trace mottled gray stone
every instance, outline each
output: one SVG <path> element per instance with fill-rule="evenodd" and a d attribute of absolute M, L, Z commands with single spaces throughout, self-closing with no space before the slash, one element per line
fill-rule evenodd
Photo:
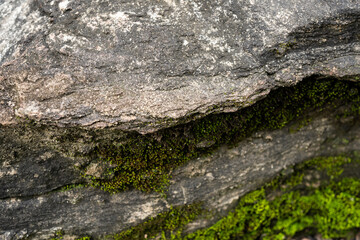
<path fill-rule="evenodd" d="M 125 229 L 174 206 L 203 201 L 206 208 L 218 210 L 220 215 L 231 208 L 239 197 L 263 184 L 287 167 L 315 156 L 337 154 L 360 150 L 360 119 L 343 119 L 339 123 L 331 114 L 318 116 L 300 131 L 290 134 L 288 128 L 269 132 L 259 132 L 230 148 L 224 146 L 210 156 L 192 160 L 174 171 L 166 200 L 156 193 L 147 194 L 132 190 L 113 195 L 93 188 L 80 188 L 67 191 L 59 191 L 63 186 L 84 182 L 79 169 L 84 166 L 96 176 L 102 167 L 92 161 L 91 154 L 98 142 L 122 142 L 130 133 L 125 130 L 147 133 L 205 116 L 215 112 L 231 112 L 250 105 L 266 96 L 274 88 L 293 85 L 308 76 L 316 76 L 357 79 L 360 74 L 360 2 L 355 0 L 215 0 L 211 1 L 153 0 L 90 1 L 86 0 L 0 0 L 0 239 L 48 239 L 60 228 L 69 236 L 90 235 L 96 238 Z M 212 220 L 192 223 L 191 229 L 207 226 Z M 210 147 L 211 141 L 200 142 L 196 147 Z"/>
<path fill-rule="evenodd" d="M 234 206 L 239 197 L 265 183 L 285 169 L 295 164 L 320 155 L 336 155 L 360 150 L 360 120 L 352 118 L 335 121 L 331 113 L 316 118 L 308 125 L 293 133 L 289 134 L 290 126 L 280 130 L 261 132 L 255 134 L 231 148 L 223 147 L 210 156 L 195 159 L 174 171 L 166 199 L 155 193 L 149 194 L 136 191 L 128 191 L 112 195 L 103 191 L 91 188 L 81 188 L 65 191 L 50 191 L 46 194 L 40 193 L 36 196 L 12 196 L 0 200 L 0 237 L 7 239 L 22 239 L 18 236 L 28 236 L 32 239 L 48 239 L 59 229 L 63 230 L 67 235 L 74 236 L 88 234 L 96 238 L 123 230 L 131 226 L 138 224 L 147 218 L 169 209 L 171 205 L 175 206 L 202 201 L 207 209 L 215 210 L 222 214 Z M 214 219 L 209 219 L 192 223 L 188 228 L 192 230 L 209 225 Z M 63 171 L 67 174 L 75 174 L 72 169 L 63 167 Z M 46 182 L 48 177 L 44 176 L 41 181 Z M 58 171 L 48 170 L 54 173 Z"/>
<path fill-rule="evenodd" d="M 307 0 L 287 1 L 277 0 L 257 1 L 249 0 L 227 1 L 184 1 L 176 0 L 148 1 L 138 0 L 118 1 L 28 0 L 24 1 L 2 1 L 0 6 L 1 14 L 1 34 L 0 77 L 2 87 L 0 91 L 0 120 L 2 124 L 16 124 L 16 116 L 58 125 L 71 125 L 96 127 L 115 126 L 144 133 L 175 124 L 186 117 L 190 120 L 213 112 L 232 111 L 250 104 L 279 86 L 294 84 L 307 76 L 314 74 L 341 76 L 360 74 L 359 16 L 360 2 L 351 0 Z"/>

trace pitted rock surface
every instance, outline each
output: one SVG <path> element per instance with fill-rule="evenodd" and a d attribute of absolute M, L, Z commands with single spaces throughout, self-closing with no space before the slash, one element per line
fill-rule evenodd
<path fill-rule="evenodd" d="M 81 176 L 80 168 L 85 166 L 89 174 L 101 177 L 106 166 L 92 155 L 98 143 L 121 144 L 135 132 L 145 134 L 203 117 L 212 113 L 231 112 L 251 105 L 263 98 L 273 89 L 294 85 L 309 76 L 360 81 L 360 2 L 356 0 L 152 0 L 0 0 L 0 239 L 51 239 L 61 229 L 69 240 L 89 234 L 95 239 L 127 229 L 175 206 L 202 201 L 206 209 L 216 209 L 221 215 L 233 207 L 239 197 L 267 182 L 289 166 L 320 155 L 336 155 L 360 150 L 360 124 L 358 118 L 337 119 L 333 112 L 313 117 L 311 122 L 290 135 L 290 128 L 258 132 L 229 148 L 224 146 L 211 154 L 194 159 L 173 171 L 166 199 L 158 193 L 145 193 L 133 190 L 112 194 L 90 187 L 76 188 L 65 191 L 62 187 L 87 182 Z M 192 223 L 190 230 L 208 226 L 212 220 Z M 198 149 L 212 146 L 213 141 L 204 141 L 197 144 Z"/>
<path fill-rule="evenodd" d="M 77 188 L 65 191 L 55 191 L 50 188 L 54 179 L 42 176 L 40 181 L 49 184 L 49 192 L 44 193 L 43 189 L 32 187 L 34 196 L 12 192 L 10 197 L 0 198 L 0 239 L 22 239 L 27 237 L 31 239 L 50 239 L 59 230 L 65 231 L 66 236 L 78 236 L 89 235 L 96 239 L 102 239 L 105 235 L 119 232 L 155 216 L 161 212 L 166 211 L 172 206 L 179 206 L 201 201 L 205 208 L 222 214 L 232 208 L 240 197 L 252 190 L 264 184 L 285 169 L 291 170 L 290 166 L 308 159 L 323 155 L 334 155 L 359 151 L 360 141 L 360 119 L 351 119 L 341 124 L 334 120 L 334 116 L 330 114 L 326 116 L 318 116 L 309 125 L 290 135 L 288 127 L 273 131 L 259 132 L 231 148 L 223 147 L 211 155 L 192 160 L 185 165 L 175 170 L 168 190 L 166 199 L 158 193 L 144 193 L 133 190 L 113 194 L 89 187 L 83 188 Z M 78 175 L 63 161 L 62 171 L 56 182 L 60 184 L 68 184 L 75 180 Z M 191 231 L 214 224 L 213 219 L 209 218 L 192 223 L 189 227 Z M 14 172 L 9 171 L 4 174 L 7 179 L 25 176 L 22 171 Z M 28 165 L 29 171 L 38 171 L 37 166 L 32 167 Z M 21 184 L 16 188 L 23 189 L 30 186 Z M 61 178 L 66 174 L 74 177 Z M 358 176 L 360 171 L 355 171 Z M 53 173 L 57 172 L 56 168 Z"/>
<path fill-rule="evenodd" d="M 62 126 L 74 125 L 96 127 L 113 126 L 145 133 L 216 112 L 233 111 L 248 105 L 265 96 L 270 90 L 281 86 L 294 84 L 307 76 L 315 74 L 340 77 L 360 74 L 360 32 L 360 2 L 351 0 L 308 0 L 286 1 L 276 0 L 200 1 L 165 0 L 157 1 L 103 1 L 43 0 L 7 1 L 0 2 L 1 39 L 0 68 L 1 93 L 0 124 L 14 124 L 19 117 Z"/>

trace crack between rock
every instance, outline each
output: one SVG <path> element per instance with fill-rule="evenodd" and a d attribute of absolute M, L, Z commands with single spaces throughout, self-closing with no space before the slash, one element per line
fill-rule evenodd
<path fill-rule="evenodd" d="M 73 184 L 66 184 L 68 185 L 63 185 L 63 186 L 52 189 L 49 191 L 42 193 L 30 195 L 22 196 L 16 196 L 0 197 L 0 200 L 8 200 L 13 199 L 28 200 L 39 197 L 52 194 L 53 193 L 67 191 L 73 190 L 71 189 L 62 190 L 67 186 L 71 185 Z M 81 183 L 77 183 L 74 185 L 87 184 L 84 182 L 79 182 Z M 87 188 L 91 186 L 86 186 L 83 188 Z"/>

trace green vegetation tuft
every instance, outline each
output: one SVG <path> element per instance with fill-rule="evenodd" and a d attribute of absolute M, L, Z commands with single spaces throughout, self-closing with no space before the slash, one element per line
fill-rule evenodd
<path fill-rule="evenodd" d="M 341 175 L 343 171 L 343 165 L 351 162 L 351 158 L 343 156 L 338 156 L 334 157 L 318 157 L 304 163 L 304 165 L 309 167 L 314 166 L 319 170 L 326 170 L 327 173 L 332 179 Z"/>
<path fill-rule="evenodd" d="M 323 157 L 317 158 L 300 165 L 302 169 L 311 168 L 319 170 L 324 170 L 327 174 L 331 181 L 317 188 L 297 189 L 302 183 L 302 179 L 303 173 L 297 172 L 284 180 L 286 183 L 278 184 L 282 180 L 276 179 L 276 184 L 270 184 L 268 188 L 262 188 L 248 194 L 241 198 L 237 207 L 225 217 L 209 228 L 197 231 L 180 239 L 219 239 L 223 240 L 228 239 L 289 239 L 299 235 L 310 235 L 319 233 L 325 238 L 335 238 L 346 237 L 351 230 L 360 229 L 360 180 L 356 178 L 348 178 L 336 179 L 342 174 L 338 172 L 344 165 L 351 162 L 350 158 L 340 156 L 338 157 Z M 290 188 L 282 188 L 282 194 L 272 200 L 269 194 L 277 188 L 284 185 L 290 186 Z M 294 175 L 298 183 L 293 183 Z"/>
<path fill-rule="evenodd" d="M 75 239 L 76 240 L 91 240 L 91 237 L 87 236 L 86 236 L 84 237 L 83 237 Z"/>
<path fill-rule="evenodd" d="M 54 237 L 49 240 L 60 240 L 64 239 L 65 233 L 65 231 L 63 230 L 59 230 L 54 233 Z M 93 239 L 89 236 L 85 236 L 83 237 L 77 238 L 74 240 L 91 240 Z"/>
<path fill-rule="evenodd" d="M 317 157 L 294 166 L 295 173 L 277 178 L 262 188 L 249 193 L 241 198 L 236 208 L 212 226 L 206 229 L 199 230 L 185 236 L 183 232 L 187 224 L 197 219 L 203 218 L 208 212 L 199 204 L 187 205 L 174 208 L 137 226 L 117 234 L 106 237 L 113 240 L 124 239 L 184 239 L 188 240 L 193 239 L 198 240 L 213 239 L 217 240 L 238 239 L 252 240 L 259 239 L 267 240 L 278 239 L 293 239 L 294 237 L 314 235 L 320 233 L 323 238 L 334 238 L 347 237 L 351 231 L 360 230 L 360 179 L 349 176 L 345 178 L 342 174 L 344 168 L 349 167 L 359 169 L 360 163 L 355 159 L 343 156 L 336 156 L 332 157 Z M 304 176 L 313 175 L 314 171 L 326 174 L 322 177 L 320 186 L 307 185 Z"/>
<path fill-rule="evenodd" d="M 60 229 L 61 230 L 57 230 L 54 234 L 54 237 L 49 240 L 59 240 L 63 239 L 63 237 L 65 233 L 64 231 Z"/>
<path fill-rule="evenodd" d="M 216 114 L 179 126 L 163 130 L 153 134 L 143 135 L 134 133 L 123 144 L 103 144 L 98 146 L 95 153 L 100 160 L 108 162 L 112 166 L 108 169 L 106 177 L 98 178 L 84 174 L 84 176 L 91 179 L 92 185 L 111 192 L 116 192 L 134 188 L 146 192 L 155 191 L 163 193 L 169 181 L 171 171 L 189 160 L 210 152 L 222 145 L 233 145 L 257 131 L 279 129 L 296 120 L 301 124 L 295 128 L 296 132 L 311 121 L 311 113 L 316 111 L 317 113 L 327 111 L 336 112 L 339 119 L 353 115 L 360 116 L 360 83 L 341 81 L 334 79 L 320 80 L 309 78 L 292 87 L 280 88 L 272 92 L 264 99 L 235 113 Z"/>
<path fill-rule="evenodd" d="M 237 208 L 227 216 L 208 229 L 199 231 L 189 235 L 185 239 L 259 239 L 288 239 L 292 237 L 296 234 L 305 230 L 310 234 L 320 233 L 324 238 L 334 238 L 346 236 L 349 231 L 360 227 L 360 197 L 359 193 L 360 181 L 353 179 L 344 179 L 338 183 L 321 189 L 315 190 L 312 194 L 306 195 L 301 195 L 300 191 L 293 191 L 285 194 L 272 201 L 267 200 L 265 190 L 261 189 L 253 192 L 242 198 Z"/>

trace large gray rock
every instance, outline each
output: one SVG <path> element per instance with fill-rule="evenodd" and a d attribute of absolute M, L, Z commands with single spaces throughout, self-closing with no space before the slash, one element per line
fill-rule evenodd
<path fill-rule="evenodd" d="M 250 105 L 263 98 L 272 90 L 282 86 L 291 86 L 312 75 L 345 79 L 360 80 L 360 2 L 352 0 L 240 0 L 236 1 L 130 0 L 114 1 L 62 0 L 0 0 L 0 239 L 49 239 L 60 228 L 73 237 L 88 234 L 96 238 L 126 229 L 174 206 L 202 201 L 207 209 L 217 209 L 220 215 L 229 210 L 239 197 L 265 183 L 286 167 L 316 156 L 360 151 L 360 125 L 358 117 L 335 120 L 336 112 L 327 112 L 313 117 L 313 122 L 290 135 L 289 127 L 272 131 L 260 131 L 229 148 L 225 147 L 218 149 L 210 156 L 202 156 L 175 170 L 165 199 L 158 193 L 144 193 L 133 190 L 112 194 L 88 187 L 62 191 L 62 187 L 73 184 L 82 184 L 87 182 L 81 175 L 83 169 L 100 178 L 105 167 L 98 164 L 93 153 L 99 143 L 124 143 L 128 138 L 155 131 L 154 138 L 161 139 L 161 132 L 156 131 L 197 119 L 213 113 L 232 112 Z M 209 225 L 212 220 L 193 223 L 193 229 Z M 204 141 L 198 144 L 199 149 L 209 147 L 213 143 Z"/>
<path fill-rule="evenodd" d="M 1 124 L 16 124 L 16 117 L 28 118 L 45 123 L 96 127 L 115 126 L 144 133 L 175 124 L 186 117 L 194 118 L 214 112 L 232 111 L 250 104 L 279 86 L 294 84 L 309 75 L 316 74 L 342 76 L 360 74 L 359 16 L 360 2 L 351 0 L 322 1 L 318 0 L 276 1 L 187 1 L 164 0 L 160 1 L 99 1 L 43 0 L 9 1 L 0 2 L 1 47 L 0 60 L 1 99 L 0 114 Z"/>

